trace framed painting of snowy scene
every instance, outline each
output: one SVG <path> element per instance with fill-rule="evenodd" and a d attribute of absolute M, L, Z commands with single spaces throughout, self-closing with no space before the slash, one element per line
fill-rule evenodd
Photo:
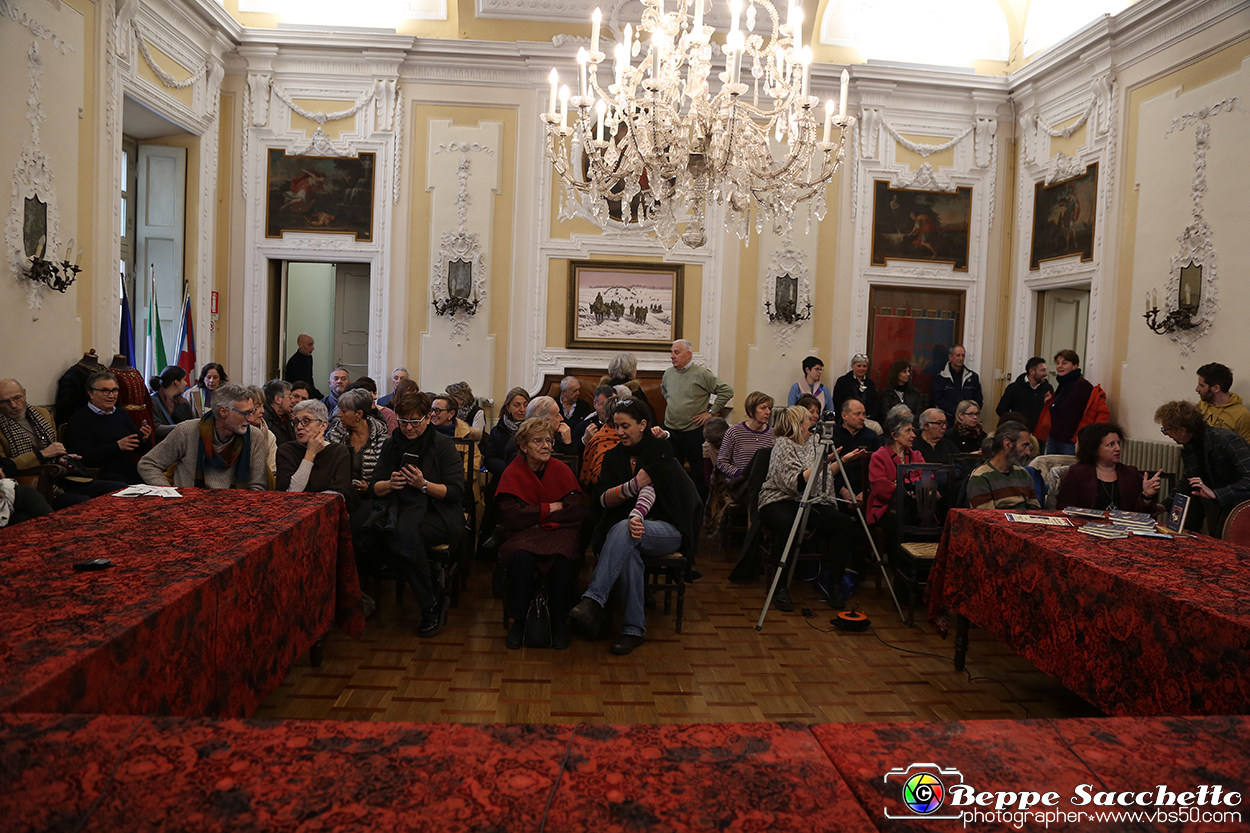
<path fill-rule="evenodd" d="M 573 348 L 669 351 L 672 341 L 681 338 L 684 266 L 679 264 L 624 263 L 601 261 L 571 261 L 569 267 L 568 321 L 566 347 Z"/>

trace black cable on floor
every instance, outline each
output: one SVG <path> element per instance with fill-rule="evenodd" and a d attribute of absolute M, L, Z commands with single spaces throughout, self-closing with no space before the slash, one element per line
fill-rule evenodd
<path fill-rule="evenodd" d="M 147 720 L 149 716 L 144 716 L 131 731 L 118 755 L 114 765 L 101 789 L 95 801 L 79 823 L 74 829 L 76 833 L 83 830 L 102 802 L 118 771 L 135 736 L 140 728 Z"/>
<path fill-rule="evenodd" d="M 577 728 L 582 725 L 580 723 L 573 726 L 573 730 L 570 736 L 567 748 L 555 781 L 551 790 L 542 818 L 540 822 L 539 833 L 544 833 L 546 822 L 550 808 L 553 802 L 559 785 L 568 762 L 571 756 L 571 750 L 576 734 Z"/>

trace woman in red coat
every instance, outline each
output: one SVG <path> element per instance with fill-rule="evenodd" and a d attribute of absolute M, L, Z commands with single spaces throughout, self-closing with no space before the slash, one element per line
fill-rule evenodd
<path fill-rule="evenodd" d="M 1160 489 L 1161 471 L 1147 477 L 1134 467 L 1120 463 L 1124 430 L 1116 424 L 1102 422 L 1087 426 L 1078 434 L 1077 455 L 1078 462 L 1070 467 L 1060 484 L 1056 504 L 1059 509 L 1071 506 L 1096 509 L 1112 509 L 1159 514 L 1164 508 L 1154 500 Z"/>
<path fill-rule="evenodd" d="M 899 414 L 888 420 L 885 427 L 891 438 L 890 445 L 884 445 L 873 453 L 869 462 L 869 494 L 866 501 L 866 520 L 870 524 L 880 521 L 891 508 L 897 487 L 897 469 L 900 464 L 916 464 L 925 462 L 921 453 L 912 448 L 915 436 L 915 431 L 910 415 Z M 918 479 L 920 472 L 913 472 L 908 481 Z"/>
<path fill-rule="evenodd" d="M 500 560 L 507 565 L 510 585 L 508 613 L 514 620 L 506 639 L 508 649 L 522 648 L 527 610 L 535 594 L 537 573 L 544 574 L 553 635 L 552 648 L 568 648 L 567 614 L 576 597 L 578 528 L 586 511 L 579 484 L 571 469 L 561 461 L 551 459 L 555 429 L 546 418 L 530 418 L 519 426 L 514 437 L 518 453 L 501 475 L 496 492 L 500 517 L 499 527 L 507 537 L 499 551 Z"/>

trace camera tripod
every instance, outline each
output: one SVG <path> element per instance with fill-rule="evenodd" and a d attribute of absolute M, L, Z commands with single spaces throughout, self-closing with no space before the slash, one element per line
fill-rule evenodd
<path fill-rule="evenodd" d="M 824 491 L 829 478 L 828 466 L 830 453 L 835 459 L 844 484 L 851 499 L 834 498 L 837 503 L 849 503 L 858 518 L 870 546 L 873 565 L 880 569 L 900 616 L 904 616 L 888 570 L 872 536 L 854 489 L 846 472 L 842 456 L 830 437 L 823 433 L 819 437 L 819 459 L 812 477 L 808 478 L 797 512 L 784 548 L 781 553 L 774 576 L 755 630 L 761 631 L 775 593 L 784 573 L 787 587 L 792 579 L 795 564 L 789 562 L 790 555 L 796 543 L 801 544 L 805 534 L 811 507 L 817 500 L 813 495 L 815 483 L 820 482 L 820 491 Z"/>

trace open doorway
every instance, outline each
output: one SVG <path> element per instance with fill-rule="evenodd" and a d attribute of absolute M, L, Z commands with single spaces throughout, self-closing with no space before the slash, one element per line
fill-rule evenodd
<path fill-rule="evenodd" d="M 367 263 L 332 263 L 280 261 L 275 269 L 279 299 L 277 324 L 279 355 L 271 358 L 270 364 L 281 367 L 296 350 L 298 336 L 304 332 L 314 339 L 313 363 L 315 383 L 324 393 L 331 369 L 343 365 L 352 380 L 368 374 L 369 336 L 370 267 Z"/>

